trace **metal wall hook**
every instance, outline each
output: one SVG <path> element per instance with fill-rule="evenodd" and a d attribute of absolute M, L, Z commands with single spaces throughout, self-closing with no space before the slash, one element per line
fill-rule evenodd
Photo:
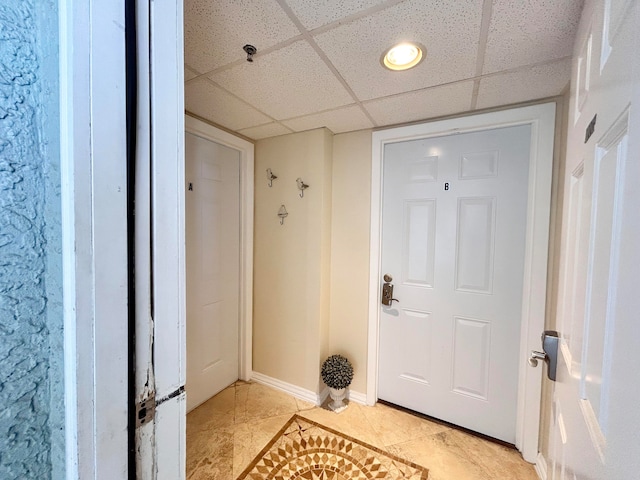
<path fill-rule="evenodd" d="M 274 180 L 278 178 L 277 176 L 273 174 L 271 168 L 266 169 L 267 179 L 269 181 L 268 186 L 271 187 L 272 187 L 273 181 Z"/>
<path fill-rule="evenodd" d="M 298 189 L 300 190 L 300 192 L 299 196 L 302 198 L 303 198 L 305 189 L 309 188 L 309 185 L 304 183 L 302 179 L 299 176 L 296 180 Z"/>
<path fill-rule="evenodd" d="M 284 221 L 284 217 L 285 219 L 288 215 L 288 213 L 284 204 L 282 204 L 277 214 L 280 219 L 280 224 L 283 225 Z"/>

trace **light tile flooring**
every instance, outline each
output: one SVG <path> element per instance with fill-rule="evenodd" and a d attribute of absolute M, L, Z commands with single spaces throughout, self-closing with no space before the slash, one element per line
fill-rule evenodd
<path fill-rule="evenodd" d="M 187 419 L 187 480 L 232 480 L 238 477 L 254 458 L 294 413 L 428 468 L 430 480 L 538 480 L 534 468 L 523 460 L 517 451 L 380 404 L 370 408 L 352 402 L 344 412 L 337 414 L 257 383 L 237 382 L 188 414 Z"/>

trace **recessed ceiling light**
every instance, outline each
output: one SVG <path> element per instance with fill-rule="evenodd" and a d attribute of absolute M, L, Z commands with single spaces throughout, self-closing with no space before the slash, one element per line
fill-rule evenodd
<path fill-rule="evenodd" d="M 416 43 L 408 42 L 404 42 L 391 47 L 381 58 L 381 63 L 388 69 L 396 71 L 409 69 L 417 65 L 422 61 L 425 49 Z"/>

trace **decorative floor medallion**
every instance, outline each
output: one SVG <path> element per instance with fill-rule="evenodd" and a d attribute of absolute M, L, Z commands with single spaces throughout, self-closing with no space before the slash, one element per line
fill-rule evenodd
<path fill-rule="evenodd" d="M 344 480 L 401 479 L 422 480 L 427 479 L 428 469 L 390 454 L 295 414 L 274 437 L 240 476 L 237 480 Z"/>

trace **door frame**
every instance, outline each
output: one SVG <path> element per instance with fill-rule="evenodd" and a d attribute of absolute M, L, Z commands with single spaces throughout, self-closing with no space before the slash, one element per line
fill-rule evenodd
<path fill-rule="evenodd" d="M 127 168 L 126 131 L 124 1 L 100 2 L 73 0 L 59 3 L 60 152 L 61 162 L 62 256 L 64 331 L 65 460 L 66 479 L 126 478 L 128 470 L 128 406 L 127 383 L 128 374 L 127 339 L 128 295 L 126 204 Z"/>
<path fill-rule="evenodd" d="M 524 275 L 521 324 L 516 432 L 516 446 L 526 460 L 534 464 L 537 458 L 540 417 L 542 369 L 529 368 L 526 361 L 531 350 L 540 348 L 540 336 L 545 326 L 545 315 L 553 159 L 554 155 L 555 115 L 556 103 L 546 103 L 506 110 L 376 131 L 372 135 L 372 162 L 370 248 L 369 318 L 368 329 L 367 392 L 367 405 L 374 405 L 378 397 L 378 374 L 381 266 L 382 216 L 382 173 L 384 146 L 389 143 L 458 134 L 519 125 L 531 124 L 531 138 Z"/>
<path fill-rule="evenodd" d="M 246 381 L 251 380 L 252 370 L 253 275 L 253 232 L 254 210 L 254 144 L 187 114 L 185 114 L 185 131 L 222 145 L 232 148 L 240 152 L 240 280 L 239 307 L 239 379 Z M 185 216 L 184 210 L 181 215 Z"/>

